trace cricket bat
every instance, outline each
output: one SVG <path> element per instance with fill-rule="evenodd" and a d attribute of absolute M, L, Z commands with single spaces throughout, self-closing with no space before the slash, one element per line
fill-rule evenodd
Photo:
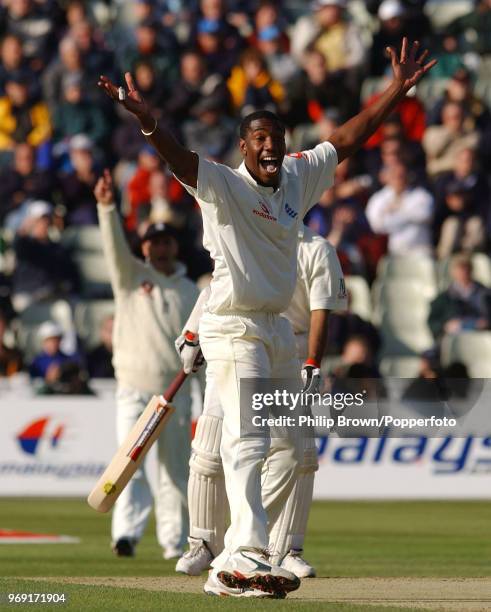
<path fill-rule="evenodd" d="M 182 369 L 176 376 L 163 395 L 152 397 L 145 409 L 116 453 L 89 495 L 87 500 L 89 505 L 97 511 L 103 513 L 109 511 L 122 491 L 142 462 L 146 454 L 165 426 L 175 409 L 170 403 L 172 399 L 187 377 Z"/>

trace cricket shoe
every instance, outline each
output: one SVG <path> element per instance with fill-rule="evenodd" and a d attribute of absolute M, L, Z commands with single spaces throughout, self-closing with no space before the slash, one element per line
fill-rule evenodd
<path fill-rule="evenodd" d="M 257 590 L 272 594 L 276 597 L 281 597 L 299 588 L 300 580 L 295 574 L 279 566 L 271 564 L 263 551 L 256 549 L 242 549 L 231 555 L 223 566 L 219 568 L 215 575 L 220 583 L 232 589 Z"/>
<path fill-rule="evenodd" d="M 214 557 L 205 541 L 201 539 L 189 538 L 190 549 L 184 553 L 184 554 L 177 562 L 175 569 L 176 572 L 182 573 L 193 576 L 199 576 L 204 570 L 209 569 Z"/>
<path fill-rule="evenodd" d="M 284 599 L 287 593 L 282 592 L 274 593 L 254 588 L 248 588 L 230 587 L 220 581 L 218 574 L 220 570 L 214 569 L 210 570 L 208 579 L 204 586 L 204 592 L 209 595 L 225 597 L 257 598 Z"/>
<path fill-rule="evenodd" d="M 135 557 L 135 547 L 133 541 L 129 538 L 120 538 L 113 544 L 112 549 L 115 555 L 119 557 Z"/>
<path fill-rule="evenodd" d="M 283 559 L 281 563 L 281 567 L 291 572 L 301 579 L 304 578 L 311 578 L 316 576 L 315 570 L 302 556 L 303 551 L 292 549 Z"/>

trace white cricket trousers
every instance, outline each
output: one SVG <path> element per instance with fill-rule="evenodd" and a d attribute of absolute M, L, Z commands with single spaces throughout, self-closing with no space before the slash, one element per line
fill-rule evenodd
<path fill-rule="evenodd" d="M 289 438 L 272 438 L 267 436 L 255 438 L 241 438 L 240 378 L 286 378 L 297 381 L 301 389 L 299 366 L 296 354 L 294 336 L 288 321 L 276 314 L 250 313 L 246 315 L 215 315 L 207 312 L 201 318 L 199 327 L 200 343 L 224 413 L 222 437 L 220 452 L 222 459 L 227 495 L 229 501 L 231 524 L 226 534 L 224 555 L 232 554 L 242 548 L 256 548 L 265 549 L 268 545 L 268 517 L 271 524 L 275 522 L 295 483 L 297 468 L 302 449 L 301 439 L 294 427 L 288 430 Z M 264 474 L 261 488 L 261 474 L 265 457 L 276 468 Z M 276 476 L 273 483 L 272 472 Z M 217 566 L 221 561 L 216 559 Z"/>
<path fill-rule="evenodd" d="M 189 470 L 188 466 L 190 454 L 190 426 L 191 400 L 186 382 L 172 402 L 176 409 L 156 442 L 158 459 L 157 489 L 155 493 L 155 507 L 157 538 L 161 547 L 170 550 L 182 548 L 186 541 L 188 529 L 187 485 Z M 115 505 L 112 518 L 112 538 L 114 542 L 121 538 L 130 538 L 137 542 L 141 539 L 152 507 L 152 493 L 142 464 L 119 497 Z M 150 400 L 151 394 L 119 386 L 117 390 L 117 434 L 118 444 L 122 443 Z"/>

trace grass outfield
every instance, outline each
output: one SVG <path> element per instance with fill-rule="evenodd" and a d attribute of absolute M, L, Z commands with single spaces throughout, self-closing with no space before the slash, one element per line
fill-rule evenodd
<path fill-rule="evenodd" d="M 173 571 L 174 563 L 163 560 L 154 535 L 154 525 L 150 525 L 134 559 L 116 559 L 109 550 L 110 516 L 96 514 L 81 500 L 13 499 L 5 498 L 0 501 L 0 528 L 57 533 L 81 538 L 81 544 L 37 545 L 0 545 L 0 577 L 0 589 L 4 594 L 7 590 L 68 593 L 69 605 L 60 609 L 87 610 L 177 610 L 240 609 L 271 610 L 295 609 L 358 612 L 365 610 L 422 610 L 421 606 L 385 607 L 390 601 L 384 601 L 384 607 L 299 599 L 266 602 L 208 598 L 188 591 L 185 577 L 176 577 Z M 491 532 L 489 528 L 489 502 L 316 502 L 313 507 L 306 546 L 306 557 L 317 567 L 319 577 L 342 578 L 379 577 L 408 578 L 412 577 L 459 578 L 489 576 L 491 552 Z M 141 577 L 143 586 L 145 578 L 169 576 L 173 586 L 167 591 L 149 589 L 145 587 L 121 588 L 121 581 L 115 586 L 101 585 L 65 584 L 63 577 Z M 26 577 L 51 577 L 51 583 L 25 581 Z M 329 585 L 329 581 L 308 581 L 311 590 L 317 585 Z M 193 592 L 201 588 L 200 580 L 189 583 Z M 491 599 L 489 605 L 475 609 L 491 609 Z M 15 605 L 16 609 L 32 607 Z"/>

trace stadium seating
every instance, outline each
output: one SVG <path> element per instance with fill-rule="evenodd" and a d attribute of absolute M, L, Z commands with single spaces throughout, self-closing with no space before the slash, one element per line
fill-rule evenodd
<path fill-rule="evenodd" d="M 491 332 L 477 331 L 469 331 L 454 335 L 448 335 L 443 338 L 441 349 L 441 361 L 444 366 L 457 361 L 464 363 L 468 370 L 469 376 L 473 378 L 491 378 Z"/>
<path fill-rule="evenodd" d="M 82 341 L 86 350 L 90 350 L 100 342 L 99 332 L 102 321 L 108 316 L 114 314 L 115 306 L 113 300 L 92 300 L 78 303 L 75 308 L 74 318 L 76 330 L 79 337 Z"/>
<path fill-rule="evenodd" d="M 471 256 L 473 268 L 473 279 L 488 287 L 491 287 L 491 258 L 487 255 L 483 253 L 475 253 Z M 437 270 L 438 284 L 439 290 L 445 290 L 448 286 L 450 282 L 449 268 L 450 264 L 450 259 L 445 259 L 438 263 Z"/>
<path fill-rule="evenodd" d="M 87 252 L 81 251 L 74 253 L 74 259 L 78 267 L 81 277 L 82 285 L 81 289 L 83 298 L 104 299 L 108 299 L 112 297 L 112 293 L 108 268 L 106 260 L 102 252 Z"/>
<path fill-rule="evenodd" d="M 370 321 L 372 317 L 372 307 L 370 291 L 368 284 L 364 277 L 355 275 L 345 277 L 346 288 L 350 296 L 350 310 L 365 320 Z"/>
<path fill-rule="evenodd" d="M 74 226 L 65 229 L 62 235 L 62 244 L 71 250 L 78 252 L 93 252 L 102 253 L 102 239 L 100 230 L 98 226 Z"/>
<path fill-rule="evenodd" d="M 71 308 L 68 302 L 64 300 L 56 300 L 37 303 L 33 304 L 21 313 L 17 333 L 17 338 L 19 347 L 23 352 L 27 364 L 40 349 L 41 343 L 37 333 L 40 326 L 43 322 L 50 320 L 54 321 L 59 324 L 65 333 L 64 342 L 62 346 L 66 352 L 72 352 L 76 349 L 75 327 Z"/>
<path fill-rule="evenodd" d="M 425 6 L 425 12 L 434 26 L 438 29 L 441 29 L 455 19 L 473 10 L 475 4 L 470 0 L 429 0 Z"/>
<path fill-rule="evenodd" d="M 383 377 L 406 378 L 413 378 L 418 375 L 421 358 L 410 356 L 408 357 L 386 357 L 382 359 L 379 365 L 380 371 Z"/>
<path fill-rule="evenodd" d="M 436 288 L 437 278 L 437 271 L 435 261 L 429 256 L 388 256 L 381 259 L 377 268 L 377 279 L 380 280 L 399 280 L 403 281 L 414 280 L 421 282 L 429 287 Z"/>

